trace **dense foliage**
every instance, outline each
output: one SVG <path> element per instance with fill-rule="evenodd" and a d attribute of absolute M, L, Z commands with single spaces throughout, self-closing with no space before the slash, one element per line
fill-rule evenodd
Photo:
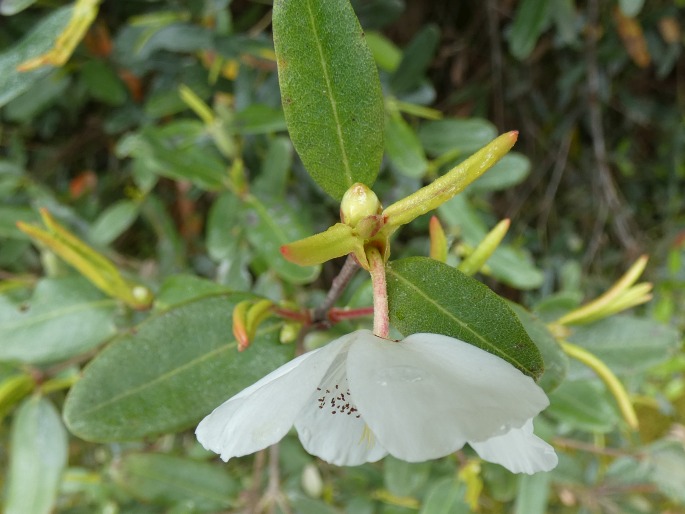
<path fill-rule="evenodd" d="M 366 115 L 359 131 L 344 132 L 354 180 L 368 183 L 386 207 L 433 181 L 506 130 L 519 130 L 518 145 L 493 168 L 430 216 L 421 216 L 394 235 L 388 274 L 390 317 L 397 335 L 440 328 L 468 341 L 460 326 L 469 326 L 482 343 L 540 381 L 552 404 L 536 421 L 536 432 L 554 446 L 561 461 L 555 471 L 522 477 L 480 460 L 469 449 L 436 461 L 411 464 L 392 458 L 358 467 L 336 468 L 306 454 L 293 434 L 269 450 L 223 464 L 196 442 L 191 429 L 215 406 L 296 355 L 370 323 L 370 318 L 334 318 L 332 328 L 295 317 L 262 316 L 260 305 L 278 306 L 282 313 L 317 312 L 344 260 L 303 267 L 283 259 L 280 246 L 327 229 L 339 221 L 339 201 L 347 187 L 330 170 L 347 157 L 326 145 L 344 123 L 325 124 L 333 115 L 313 99 L 306 33 L 277 18 L 280 85 L 271 30 L 272 8 L 264 3 L 228 0 L 127 2 L 80 0 L 73 4 L 26 0 L 0 1 L 0 369 L 0 455 L 3 513 L 295 512 L 322 513 L 569 512 L 680 512 L 685 506 L 685 365 L 681 334 L 685 326 L 685 189 L 682 2 L 535 0 L 473 2 L 378 0 L 353 0 L 373 61 L 346 40 L 344 17 L 316 19 L 327 38 L 319 58 L 344 80 L 363 77 L 339 102 Z M 369 275 L 357 273 L 335 304 L 336 314 L 372 304 Z M 234 314 L 253 328 L 251 346 L 239 353 Z M 522 347 L 506 347 L 496 332 L 515 333 Z M 477 259 L 484 247 L 498 247 L 484 265 Z M 480 295 L 487 300 L 485 311 L 469 302 Z M 650 283 L 637 283 L 644 269 Z"/>

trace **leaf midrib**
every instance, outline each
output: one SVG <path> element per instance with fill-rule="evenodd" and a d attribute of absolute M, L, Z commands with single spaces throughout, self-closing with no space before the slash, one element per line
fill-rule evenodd
<path fill-rule="evenodd" d="M 449 318 L 453 320 L 480 341 L 487 347 L 491 349 L 499 356 L 505 360 L 516 363 L 516 367 L 527 370 L 530 373 L 529 367 L 524 365 L 513 356 L 500 350 L 499 348 L 485 339 L 466 324 L 427 295 L 417 286 L 412 282 L 405 278 L 392 268 L 388 267 L 386 271 L 402 281 L 415 291 L 431 305 L 439 311 L 443 313 Z"/>
<path fill-rule="evenodd" d="M 158 383 L 168 379 L 212 357 L 221 353 L 237 347 L 237 343 L 234 339 L 233 341 L 200 356 L 155 378 L 136 387 L 123 392 L 89 408 L 86 408 L 80 411 L 81 415 L 93 413 L 98 411 L 127 397 L 135 395 L 145 390 L 150 388 Z M 257 332 L 256 337 L 267 334 L 277 329 L 280 329 L 280 325 L 276 324 L 266 329 Z"/>
<path fill-rule="evenodd" d="M 326 84 L 327 98 L 329 98 L 336 128 L 337 137 L 342 156 L 342 162 L 345 174 L 346 181 L 348 186 L 352 186 L 352 174 L 345 146 L 345 141 L 342 132 L 342 127 L 339 116 L 337 102 L 334 96 L 334 90 L 332 89 L 326 61 L 320 41 L 319 34 L 312 9 L 311 0 L 307 0 L 306 2 L 308 17 L 312 31 L 315 37 L 315 45 L 317 49 L 324 78 Z"/>

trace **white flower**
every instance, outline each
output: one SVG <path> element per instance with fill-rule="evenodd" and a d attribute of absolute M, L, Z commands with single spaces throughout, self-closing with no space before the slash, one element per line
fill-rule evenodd
<path fill-rule="evenodd" d="M 355 465 L 379 460 L 388 453 L 404 461 L 417 462 L 449 455 L 469 443 L 483 459 L 500 464 L 513 472 L 533 473 L 553 469 L 558 462 L 553 448 L 533 434 L 532 418 L 549 404 L 547 397 L 533 380 L 499 357 L 451 337 L 433 334 L 414 334 L 397 343 L 374 336 L 369 330 L 359 330 L 292 360 L 219 406 L 198 425 L 196 436 L 204 447 L 219 454 L 224 461 L 255 452 L 279 441 L 294 425 L 304 448 L 310 453 L 336 465 Z"/>

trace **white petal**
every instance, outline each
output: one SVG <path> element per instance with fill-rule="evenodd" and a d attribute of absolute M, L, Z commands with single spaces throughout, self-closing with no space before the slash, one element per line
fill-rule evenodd
<path fill-rule="evenodd" d="M 494 437 L 483 442 L 469 443 L 479 455 L 483 459 L 503 466 L 513 473 L 523 473 L 532 474 L 542 471 L 549 471 L 556 467 L 558 458 L 553 448 L 544 441 L 533 434 L 533 423 L 531 419 L 521 428 L 514 428 L 505 434 Z"/>
<path fill-rule="evenodd" d="M 365 337 L 356 339 L 350 347 L 348 357 L 348 377 L 351 390 L 362 416 L 390 454 L 407 461 L 416 462 L 443 456 L 461 448 L 466 441 L 480 441 L 522 425 L 549 404 L 548 399 L 534 381 L 503 360 L 474 346 L 447 336 L 432 334 L 415 334 L 398 343 L 390 342 L 374 336 L 367 330 Z"/>
<path fill-rule="evenodd" d="M 355 407 L 354 398 L 349 391 L 346 370 L 347 351 L 340 351 L 323 380 L 297 418 L 295 424 L 301 442 L 306 451 L 332 464 L 350 466 L 377 461 L 388 453 L 379 443 Z"/>
<path fill-rule="evenodd" d="M 296 417 L 310 397 L 338 353 L 349 345 L 349 336 L 344 336 L 321 348 L 305 354 L 287 363 L 233 397 L 218 407 L 200 422 L 196 430 L 198 441 L 207 449 L 218 453 L 225 462 L 231 458 L 255 452 L 279 441 L 291 428 Z"/>

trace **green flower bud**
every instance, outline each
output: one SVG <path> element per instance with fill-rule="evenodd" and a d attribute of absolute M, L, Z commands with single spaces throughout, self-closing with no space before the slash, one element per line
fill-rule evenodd
<path fill-rule="evenodd" d="M 375 193 L 365 185 L 361 183 L 356 183 L 347 190 L 342 199 L 340 209 L 340 213 L 341 221 L 347 225 L 354 228 L 363 219 L 369 216 L 378 214 L 382 211 L 382 207 Z"/>

